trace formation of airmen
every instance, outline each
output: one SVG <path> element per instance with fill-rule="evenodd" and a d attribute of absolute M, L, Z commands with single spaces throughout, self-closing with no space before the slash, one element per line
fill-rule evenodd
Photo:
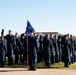
<path fill-rule="evenodd" d="M 35 35 L 31 29 L 30 32 L 30 36 L 26 37 L 28 36 L 24 34 L 23 33 L 20 37 L 17 32 L 14 37 L 14 35 L 13 35 L 11 30 L 10 29 L 8 35 L 5 36 L 5 38 L 2 34 L 0 41 L 0 67 L 4 67 L 5 66 L 5 62 L 8 60 L 8 65 L 17 64 L 22 63 L 27 65 L 27 59 L 30 67 L 29 70 L 36 70 L 36 64 L 41 62 L 45 62 L 45 66 L 49 68 L 50 68 L 50 65 L 56 63 L 60 62 L 64 62 L 64 66 L 67 67 L 72 63 L 74 63 L 76 60 L 76 38 L 71 35 L 67 34 L 63 36 L 58 36 L 58 38 L 55 34 L 54 37 L 51 33 L 50 35 L 46 34 L 45 36 L 39 35 L 35 36 Z M 7 60 L 6 58 L 7 56 L 8 58 Z"/>

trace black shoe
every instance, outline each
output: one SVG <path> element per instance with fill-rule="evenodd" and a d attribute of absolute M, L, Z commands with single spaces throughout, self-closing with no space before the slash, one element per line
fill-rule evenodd
<path fill-rule="evenodd" d="M 36 69 L 33 69 L 29 68 L 28 71 L 36 71 Z"/>
<path fill-rule="evenodd" d="M 70 66 L 63 66 L 67 68 Z"/>
<path fill-rule="evenodd" d="M 71 64 L 70 62 L 69 65 Z"/>
<path fill-rule="evenodd" d="M 46 67 L 50 68 L 50 66 L 48 66 Z"/>
<path fill-rule="evenodd" d="M 31 69 L 28 69 L 29 72 Z"/>
<path fill-rule="evenodd" d="M 36 69 L 31 69 L 34 71 L 36 71 Z"/>
<path fill-rule="evenodd" d="M 17 64 L 19 64 L 19 62 L 14 63 Z"/>

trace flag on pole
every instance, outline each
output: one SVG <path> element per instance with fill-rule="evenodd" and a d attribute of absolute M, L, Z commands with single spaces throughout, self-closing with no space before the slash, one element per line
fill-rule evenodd
<path fill-rule="evenodd" d="M 29 58 L 28 57 L 28 49 L 29 51 L 28 42 L 28 36 L 30 36 L 30 31 L 34 32 L 35 34 L 35 31 L 30 22 L 27 20 L 26 33 L 27 31 L 27 69 L 28 67 L 28 62 Z"/>
<path fill-rule="evenodd" d="M 27 31 L 29 36 L 30 35 L 30 31 L 34 32 L 35 34 L 35 31 L 30 22 L 27 20 L 27 22 L 26 33 Z"/>

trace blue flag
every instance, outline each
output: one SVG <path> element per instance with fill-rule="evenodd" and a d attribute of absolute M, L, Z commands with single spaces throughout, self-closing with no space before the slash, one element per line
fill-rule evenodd
<path fill-rule="evenodd" d="M 30 35 L 30 31 L 35 32 L 34 28 L 32 26 L 28 20 L 27 22 L 26 33 L 27 31 L 29 36 Z"/>

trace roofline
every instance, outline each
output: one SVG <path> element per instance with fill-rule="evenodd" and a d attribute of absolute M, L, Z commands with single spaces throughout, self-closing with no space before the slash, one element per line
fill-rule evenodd
<path fill-rule="evenodd" d="M 54 33 L 52 34 L 58 34 L 58 32 L 37 32 L 35 33 L 45 34 L 49 33 L 48 34 Z"/>

